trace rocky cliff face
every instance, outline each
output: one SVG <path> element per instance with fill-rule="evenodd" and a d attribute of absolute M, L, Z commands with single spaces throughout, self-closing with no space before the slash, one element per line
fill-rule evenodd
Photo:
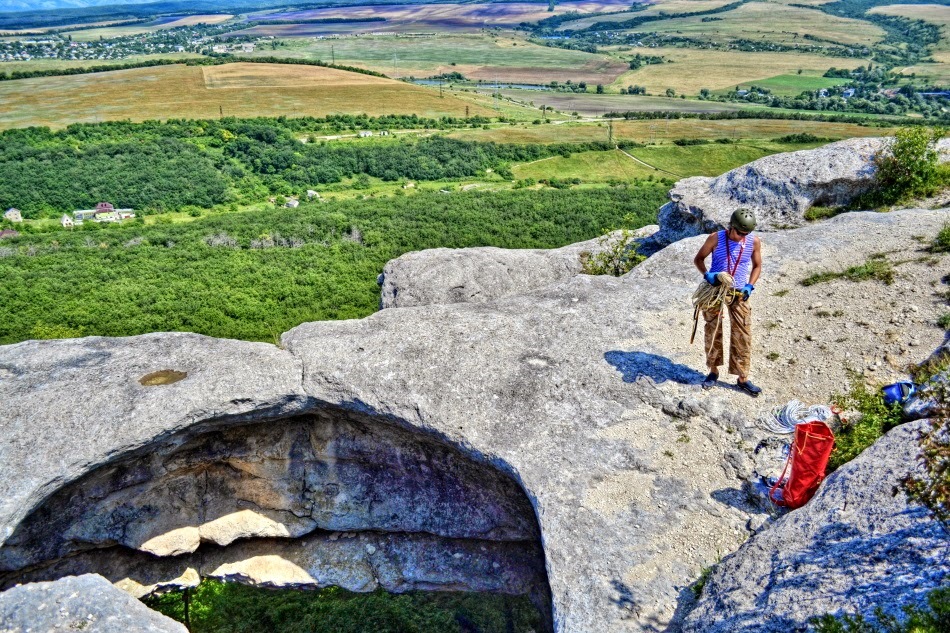
<path fill-rule="evenodd" d="M 757 341 L 752 366 L 766 395 L 755 401 L 728 387 L 702 392 L 702 346 L 689 346 L 690 296 L 700 279 L 691 264 L 702 237 L 675 242 L 623 278 L 574 276 L 494 301 L 387 309 L 361 320 L 303 324 L 282 336 L 282 347 L 171 333 L 126 338 L 36 342 L 0 347 L 0 462 L 10 466 L 0 471 L 0 563 L 5 584 L 93 571 L 115 579 L 137 595 L 164 584 L 193 584 L 201 574 L 283 587 L 340 584 L 356 589 L 470 588 L 529 593 L 548 604 L 556 632 L 680 630 L 693 602 L 688 586 L 723 553 L 736 550 L 768 516 L 750 490 L 754 449 L 767 434 L 755 427 L 755 418 L 794 397 L 818 403 L 845 384 L 849 359 L 887 377 L 886 349 L 896 365 L 923 360 L 945 335 L 933 322 L 944 304 L 939 292 L 945 262 L 920 251 L 919 236 L 933 236 L 950 218 L 949 211 L 908 210 L 887 214 L 845 214 L 823 224 L 766 236 L 765 273 L 753 298 Z M 810 274 L 861 263 L 874 252 L 900 253 L 895 285 L 841 281 L 805 288 L 798 282 Z M 840 595 L 841 609 L 861 608 L 858 596 Z M 832 302 L 850 311 L 821 310 Z"/>
<path fill-rule="evenodd" d="M 739 207 L 754 210 L 759 220 L 758 230 L 766 231 L 799 227 L 805 224 L 804 213 L 813 206 L 842 206 L 872 189 L 875 177 L 874 156 L 887 147 L 888 140 L 883 138 L 856 138 L 829 144 L 816 149 L 770 155 L 716 177 L 692 177 L 678 181 L 669 193 L 670 201 L 659 210 L 660 230 L 649 243 L 648 249 L 656 249 L 681 239 L 721 229 L 728 225 L 731 214 Z M 944 139 L 938 146 L 942 160 L 950 160 L 950 139 Z"/>

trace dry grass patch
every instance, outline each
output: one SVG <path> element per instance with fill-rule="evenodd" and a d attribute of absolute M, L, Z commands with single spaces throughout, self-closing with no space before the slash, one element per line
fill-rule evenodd
<path fill-rule="evenodd" d="M 72 35 L 72 39 L 78 42 L 86 42 L 104 39 L 147 33 L 184 26 L 189 26 L 201 23 L 210 24 L 218 24 L 235 17 L 229 14 L 206 14 L 202 15 L 191 15 L 158 24 L 143 24 L 82 30 L 70 32 L 63 35 Z"/>
<path fill-rule="evenodd" d="M 0 128 L 40 125 L 62 127 L 70 123 L 129 119 L 134 121 L 174 118 L 217 118 L 222 113 L 226 116 L 322 116 L 339 113 L 365 113 L 371 115 L 415 113 L 425 117 L 464 116 L 468 105 L 470 114 L 491 115 L 491 110 L 448 96 L 440 99 L 436 91 L 386 79 L 331 69 L 268 64 L 236 64 L 213 67 L 166 66 L 63 77 L 53 77 L 0 82 L 0 101 L 5 105 L 0 114 Z M 213 71 L 210 88 L 205 74 L 208 70 Z"/>
<path fill-rule="evenodd" d="M 788 53 L 722 51 L 685 48 L 649 48 L 650 54 L 663 56 L 675 63 L 644 66 L 637 71 L 629 71 L 615 81 L 612 88 L 617 89 L 635 84 L 645 86 L 648 92 L 659 94 L 672 87 L 678 94 L 697 95 L 702 88 L 713 90 L 725 89 L 778 75 L 795 74 L 800 69 L 811 74 L 821 74 L 831 66 L 852 68 L 868 61 L 862 58 L 848 58 L 806 54 Z"/>

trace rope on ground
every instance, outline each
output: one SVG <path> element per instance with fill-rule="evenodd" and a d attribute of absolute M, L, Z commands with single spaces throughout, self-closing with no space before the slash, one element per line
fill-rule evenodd
<path fill-rule="evenodd" d="M 734 286 L 734 278 L 726 272 L 717 272 L 718 285 L 713 286 L 703 280 L 697 288 L 692 297 L 692 303 L 694 307 L 694 324 L 690 340 L 691 345 L 694 341 L 701 313 L 706 310 L 721 309 L 722 303 L 731 304 L 735 297 Z M 722 320 L 720 312 L 720 318 L 717 319 L 716 328 L 710 341 L 714 341 Z M 711 351 L 711 347 L 706 350 L 707 358 Z"/>
<path fill-rule="evenodd" d="M 793 432 L 797 424 L 818 420 L 827 423 L 833 415 L 832 409 L 825 405 L 814 405 L 807 407 L 797 400 L 791 400 L 786 405 L 759 419 L 758 424 L 764 430 L 777 434 L 788 434 Z"/>

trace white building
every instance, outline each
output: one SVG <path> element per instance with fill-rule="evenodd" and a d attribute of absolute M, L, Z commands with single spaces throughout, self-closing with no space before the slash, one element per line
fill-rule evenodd
<path fill-rule="evenodd" d="M 299 200 L 291 198 L 287 200 L 286 204 L 284 206 L 287 208 L 296 208 L 300 205 Z"/>
<path fill-rule="evenodd" d="M 8 221 L 18 223 L 23 221 L 22 215 L 20 210 L 11 207 L 4 213 L 3 218 Z"/>
<path fill-rule="evenodd" d="M 64 214 L 61 219 L 60 224 L 65 228 L 73 228 L 75 224 L 72 218 L 71 218 L 66 214 Z"/>

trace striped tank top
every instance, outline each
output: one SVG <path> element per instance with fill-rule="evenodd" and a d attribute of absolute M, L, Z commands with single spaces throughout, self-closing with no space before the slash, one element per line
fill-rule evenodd
<path fill-rule="evenodd" d="M 731 242 L 728 237 L 728 231 L 723 230 L 718 233 L 717 245 L 712 255 L 711 272 L 729 272 L 734 278 L 734 288 L 739 289 L 743 288 L 749 281 L 751 269 L 751 262 L 754 244 L 754 240 L 751 234 L 747 235 L 741 242 Z"/>

